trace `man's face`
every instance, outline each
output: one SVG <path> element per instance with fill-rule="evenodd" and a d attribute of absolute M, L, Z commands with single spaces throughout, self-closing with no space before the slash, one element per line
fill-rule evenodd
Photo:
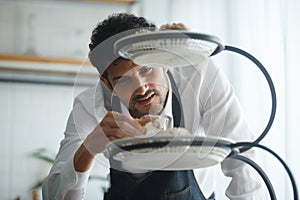
<path fill-rule="evenodd" d="M 144 115 L 149 114 L 159 114 L 164 107 L 168 92 L 167 68 L 162 68 L 145 66 L 141 66 L 137 65 L 131 61 L 123 59 L 118 59 L 110 65 L 106 70 L 108 75 L 107 79 L 102 77 L 100 79 L 104 82 L 114 95 L 117 95 L 120 99 L 127 107 L 131 115 L 136 118 L 139 118 Z"/>

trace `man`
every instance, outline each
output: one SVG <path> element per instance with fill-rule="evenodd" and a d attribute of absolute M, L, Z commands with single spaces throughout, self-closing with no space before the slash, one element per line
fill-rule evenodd
<path fill-rule="evenodd" d="M 107 144 L 112 141 L 122 138 L 140 136 L 143 132 L 143 127 L 135 120 L 149 114 L 154 115 L 162 115 L 169 119 L 169 127 L 183 127 L 195 135 L 206 135 L 227 137 L 236 141 L 254 139 L 243 120 L 241 109 L 230 85 L 221 71 L 208 59 L 199 64 L 200 72 L 191 74 L 188 78 L 183 78 L 183 69 L 174 70 L 166 66 L 161 68 L 150 66 L 139 66 L 131 61 L 115 55 L 112 48 L 115 40 L 123 36 L 124 31 L 140 29 L 154 28 L 156 27 L 145 19 L 129 14 L 121 13 L 109 17 L 98 25 L 93 32 L 91 39 L 89 56 L 92 63 L 100 73 L 101 82 L 96 86 L 85 91 L 75 99 L 73 110 L 70 115 L 63 140 L 54 164 L 43 186 L 43 199 L 83 199 L 90 171 L 97 156 L 103 153 Z M 111 185 L 104 198 L 108 200 L 114 199 L 142 199 L 146 200 L 159 199 L 189 199 L 202 200 L 207 198 L 214 199 L 213 191 L 215 167 L 198 170 L 195 178 L 193 170 L 177 171 L 156 171 L 145 173 L 136 173 L 122 169 L 119 164 L 111 161 L 110 172 Z M 225 194 L 231 199 L 259 199 L 258 193 L 262 187 L 252 174 L 251 169 L 245 165 L 231 160 L 226 160 L 221 163 L 225 175 L 231 177 L 232 180 Z M 113 97 L 107 94 L 108 90 Z"/>

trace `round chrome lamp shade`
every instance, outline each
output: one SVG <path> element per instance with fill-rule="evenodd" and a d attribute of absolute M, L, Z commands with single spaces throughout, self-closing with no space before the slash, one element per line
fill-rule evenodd
<path fill-rule="evenodd" d="M 220 39 L 214 36 L 186 31 L 161 31 L 157 32 L 145 32 L 127 36 L 116 41 L 114 48 L 116 53 L 123 57 L 129 59 L 138 64 L 143 65 L 143 64 L 156 63 L 173 67 L 180 67 L 190 65 L 198 64 L 206 58 L 223 50 L 224 48 Z"/>
<path fill-rule="evenodd" d="M 221 163 L 231 152 L 231 145 L 236 143 L 233 141 L 225 138 L 215 137 L 207 137 L 193 136 L 185 128 L 171 128 L 163 131 L 156 135 L 156 136 L 144 138 L 130 138 L 120 139 L 108 144 L 106 148 L 106 156 L 111 159 L 121 161 L 123 169 L 130 171 L 167 170 L 167 171 L 174 170 L 185 170 L 208 167 Z M 188 133 L 186 134 L 180 135 L 183 133 Z"/>

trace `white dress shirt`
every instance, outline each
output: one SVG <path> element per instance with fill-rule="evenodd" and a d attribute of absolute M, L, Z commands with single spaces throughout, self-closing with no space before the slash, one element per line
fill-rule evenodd
<path fill-rule="evenodd" d="M 237 141 L 253 141 L 254 139 L 243 117 L 240 105 L 230 84 L 221 70 L 209 59 L 206 60 L 197 67 L 198 73 L 195 72 L 194 67 L 174 68 L 170 69 L 177 85 L 181 98 L 185 122 L 185 128 L 195 135 L 204 136 L 218 136 L 227 138 Z M 76 172 L 73 163 L 73 156 L 86 137 L 104 117 L 107 112 L 104 106 L 104 100 L 100 81 L 97 86 L 90 88 L 78 95 L 75 99 L 72 112 L 69 117 L 65 132 L 65 136 L 61 143 L 59 151 L 49 174 L 43 185 L 43 200 L 64 199 L 73 199 L 71 200 L 83 199 L 86 188 L 90 170 L 84 173 Z M 228 159 L 221 163 L 223 173 L 227 176 L 232 178 L 230 183 L 226 191 L 226 196 L 233 200 L 256 199 L 261 199 L 262 186 L 253 169 L 246 164 L 236 161 Z M 203 193 L 208 197 L 214 190 L 214 176 L 217 165 L 211 167 L 194 170 L 196 178 Z M 168 98 L 165 111 L 172 121 L 172 98 Z M 94 162 L 108 163 L 107 159 L 102 155 L 98 155 Z M 129 115 L 128 110 L 122 104 L 122 113 Z M 253 150 L 246 152 L 248 157 L 253 155 Z"/>

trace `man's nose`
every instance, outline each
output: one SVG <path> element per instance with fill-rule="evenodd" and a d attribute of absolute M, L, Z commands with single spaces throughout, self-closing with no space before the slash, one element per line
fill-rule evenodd
<path fill-rule="evenodd" d="M 136 94 L 134 95 L 143 95 L 147 92 L 149 88 L 147 84 L 144 84 L 138 87 L 137 88 L 134 93 Z"/>
<path fill-rule="evenodd" d="M 149 88 L 149 87 L 145 80 L 144 81 L 144 77 L 137 76 L 135 79 L 135 91 L 134 93 L 138 95 L 144 95 L 147 91 Z"/>

